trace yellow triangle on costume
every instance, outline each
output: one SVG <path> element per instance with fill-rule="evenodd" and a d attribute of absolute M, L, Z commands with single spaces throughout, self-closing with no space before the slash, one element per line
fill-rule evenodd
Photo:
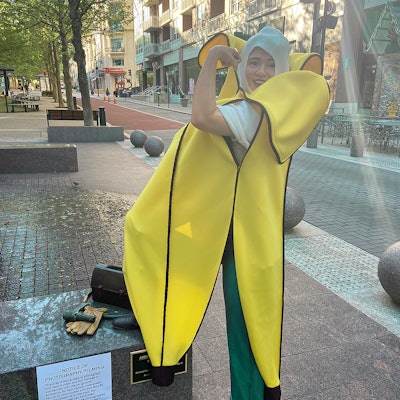
<path fill-rule="evenodd" d="M 187 223 L 180 226 L 176 228 L 175 227 L 175 232 L 176 231 L 185 235 L 190 238 L 192 238 L 192 233 L 191 224 L 192 223 L 188 222 Z"/>

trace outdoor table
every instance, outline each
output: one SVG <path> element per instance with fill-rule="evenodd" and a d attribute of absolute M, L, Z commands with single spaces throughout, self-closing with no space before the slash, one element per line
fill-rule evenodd
<path fill-rule="evenodd" d="M 392 148 L 396 148 L 400 156 L 400 118 L 394 117 L 396 118 L 367 117 L 367 123 L 371 126 L 373 130 L 369 133 L 369 142 L 373 144 L 379 144 L 380 150 L 384 150 L 388 151 Z"/>

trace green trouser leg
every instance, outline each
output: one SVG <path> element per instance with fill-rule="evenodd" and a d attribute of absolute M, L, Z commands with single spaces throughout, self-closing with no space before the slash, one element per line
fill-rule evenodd
<path fill-rule="evenodd" d="M 233 252 L 228 246 L 225 252 L 223 260 L 223 283 L 226 313 L 228 342 L 230 361 L 231 389 L 231 400 L 264 400 L 264 383 L 254 359 L 248 337 L 239 296 Z"/>

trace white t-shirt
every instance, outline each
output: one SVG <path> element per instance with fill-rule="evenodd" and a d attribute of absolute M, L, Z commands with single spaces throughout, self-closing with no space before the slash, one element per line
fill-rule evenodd
<path fill-rule="evenodd" d="M 231 130 L 236 140 L 247 150 L 256 132 L 259 123 L 260 117 L 259 113 L 251 107 L 247 101 L 242 101 L 225 105 L 219 105 L 217 106 Z"/>

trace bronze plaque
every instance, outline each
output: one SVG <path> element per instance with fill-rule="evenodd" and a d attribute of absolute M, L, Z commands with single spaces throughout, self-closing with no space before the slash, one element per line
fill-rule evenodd
<path fill-rule="evenodd" d="M 130 353 L 130 378 L 131 384 L 136 384 L 151 381 L 152 377 L 150 359 L 146 349 L 140 350 Z M 179 361 L 176 367 L 175 374 L 181 374 L 187 372 L 187 354 L 185 354 Z"/>

